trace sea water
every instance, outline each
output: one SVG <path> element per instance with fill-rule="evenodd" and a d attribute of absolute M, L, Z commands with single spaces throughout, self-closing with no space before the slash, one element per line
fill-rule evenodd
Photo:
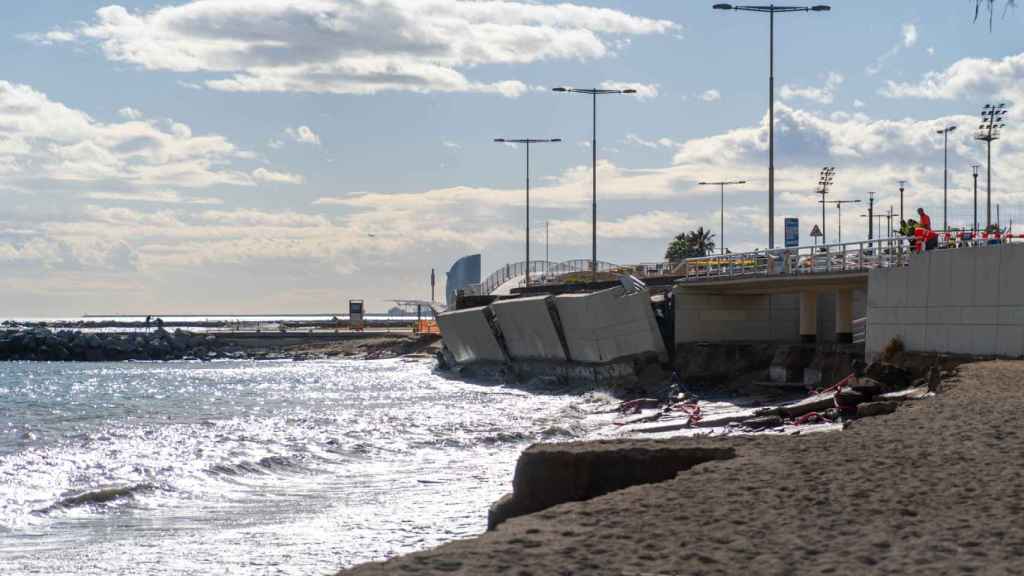
<path fill-rule="evenodd" d="M 483 532 L 488 505 L 509 490 L 517 455 L 531 442 L 574 439 L 588 435 L 585 398 L 558 393 L 540 393 L 450 379 L 436 374 L 430 361 L 393 360 L 373 361 L 161 363 L 0 363 L 0 574 L 150 575 L 165 574 L 328 574 L 340 568 L 421 549 Z"/>

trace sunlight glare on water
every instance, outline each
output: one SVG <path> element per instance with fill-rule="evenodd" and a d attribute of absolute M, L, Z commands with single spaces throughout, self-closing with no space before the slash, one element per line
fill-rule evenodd
<path fill-rule="evenodd" d="M 578 396 L 527 393 L 503 387 L 450 380 L 434 374 L 430 361 L 368 361 L 74 364 L 12 363 L 0 366 L 0 574 L 324 574 L 345 566 L 421 549 L 484 531 L 488 505 L 508 490 L 517 455 L 532 441 L 569 439 L 583 434 L 586 424 Z"/>

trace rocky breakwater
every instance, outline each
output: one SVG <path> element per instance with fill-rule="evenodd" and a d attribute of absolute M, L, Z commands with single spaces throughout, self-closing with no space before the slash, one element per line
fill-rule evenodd
<path fill-rule="evenodd" d="M 211 359 L 236 356 L 241 353 L 219 341 L 214 335 L 197 334 L 179 330 L 172 332 L 160 329 L 154 331 L 135 333 L 101 333 L 66 330 L 53 331 L 47 328 L 37 327 L 29 329 L 11 330 L 0 332 L 0 361 L 113 361 L 138 360 Z"/>

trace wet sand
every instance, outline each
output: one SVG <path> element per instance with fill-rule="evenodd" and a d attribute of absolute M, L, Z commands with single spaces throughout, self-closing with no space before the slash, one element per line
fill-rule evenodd
<path fill-rule="evenodd" d="M 565 504 L 503 523 L 495 532 L 381 563 L 364 565 L 340 574 L 588 575 L 603 574 L 638 576 L 689 574 L 1024 574 L 1024 432 L 1020 429 L 1024 403 L 1024 361 L 999 361 L 962 365 L 958 375 L 944 381 L 939 396 L 902 405 L 894 414 L 855 421 L 844 432 L 801 436 L 666 440 L 687 445 L 736 447 L 736 459 L 702 464 L 667 482 L 630 488 L 587 501 Z"/>

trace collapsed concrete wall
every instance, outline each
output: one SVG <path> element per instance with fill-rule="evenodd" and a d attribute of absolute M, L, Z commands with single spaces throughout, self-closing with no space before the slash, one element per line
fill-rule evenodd
<path fill-rule="evenodd" d="M 794 295 L 738 294 L 732 295 L 710 294 L 700 292 L 677 285 L 674 290 L 675 308 L 675 329 L 677 345 L 695 342 L 776 341 L 797 341 L 800 337 L 799 325 L 800 317 L 799 297 Z"/>
<path fill-rule="evenodd" d="M 899 338 L 907 351 L 1018 357 L 1024 356 L 1024 245 L 1016 244 L 933 251 L 913 257 L 909 267 L 873 270 L 869 275 L 867 336 L 866 353 L 869 358 L 877 357 L 892 338 Z"/>
<path fill-rule="evenodd" d="M 509 356 L 514 360 L 542 360 L 565 361 L 567 357 L 558 329 L 549 307 L 552 302 L 551 296 L 538 296 L 498 301 L 490 306 L 501 329 Z"/>
<path fill-rule="evenodd" d="M 646 290 L 628 294 L 622 286 L 587 294 L 568 294 L 556 296 L 555 303 L 570 357 L 575 362 L 599 364 L 633 356 L 656 355 L 661 362 L 667 361 L 667 352 L 659 331 L 650 302 L 650 293 Z"/>
<path fill-rule="evenodd" d="M 506 362 L 506 356 L 491 321 L 491 311 L 486 307 L 477 307 L 442 313 L 436 317 L 445 345 L 459 364 L 478 362 Z"/>

